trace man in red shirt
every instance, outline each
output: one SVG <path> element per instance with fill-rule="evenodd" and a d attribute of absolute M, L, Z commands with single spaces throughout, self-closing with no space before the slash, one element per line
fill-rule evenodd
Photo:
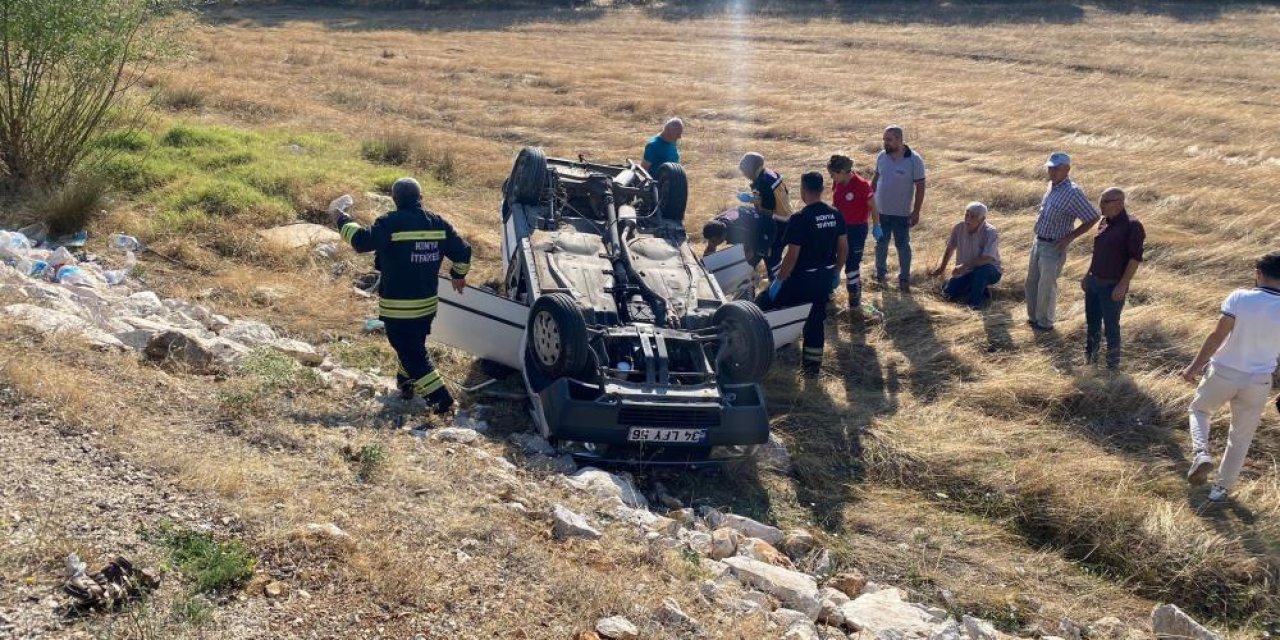
<path fill-rule="evenodd" d="M 846 224 L 849 248 L 846 263 L 844 267 L 849 308 L 856 314 L 861 310 L 861 287 L 860 266 L 870 223 L 878 227 L 879 222 L 874 201 L 874 192 L 869 182 L 853 171 L 853 162 L 848 156 L 831 155 L 827 168 L 832 181 L 833 206 L 841 213 Z"/>

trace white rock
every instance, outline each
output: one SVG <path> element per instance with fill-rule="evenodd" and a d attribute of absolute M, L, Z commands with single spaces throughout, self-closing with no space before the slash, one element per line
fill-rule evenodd
<path fill-rule="evenodd" d="M 555 448 L 544 438 L 538 434 L 527 432 L 512 433 L 509 440 L 518 447 L 526 455 L 532 455 L 536 454 L 546 456 L 555 456 L 557 452 Z"/>
<path fill-rule="evenodd" d="M 828 549 L 823 549 L 811 557 L 807 563 L 810 573 L 819 577 L 826 577 L 831 575 L 835 571 L 834 561 Z"/>
<path fill-rule="evenodd" d="M 77 316 L 60 311 L 24 303 L 19 303 L 3 307 L 2 313 L 16 323 L 30 328 L 47 337 L 62 335 L 75 339 L 83 339 L 96 348 L 126 350 L 126 345 L 115 337 L 99 329 L 89 322 Z"/>
<path fill-rule="evenodd" d="M 1197 622 L 1175 605 L 1171 604 L 1164 604 L 1153 607 L 1152 616 L 1152 629 L 1158 639 L 1165 640 L 1220 640 L 1219 636 Z"/>
<path fill-rule="evenodd" d="M 767 610 L 767 607 L 762 607 L 758 602 L 745 598 L 737 598 L 729 601 L 726 606 L 730 611 L 738 615 L 745 616 L 751 616 Z"/>
<path fill-rule="evenodd" d="M 600 539 L 603 534 L 591 526 L 585 518 L 560 504 L 556 504 L 553 508 L 552 515 L 554 522 L 552 534 L 557 539 L 565 539 L 573 537 L 581 537 L 591 539 Z"/>
<path fill-rule="evenodd" d="M 222 337 L 240 342 L 250 346 L 268 346 L 280 337 L 271 327 L 261 322 L 248 320 L 235 320 L 218 334 Z"/>
<path fill-rule="evenodd" d="M 814 579 L 806 574 L 772 565 L 745 557 L 736 556 L 724 560 L 743 584 L 753 587 L 777 597 L 782 603 L 790 608 L 803 612 L 811 620 L 816 619 L 821 607 L 818 588 Z"/>
<path fill-rule="evenodd" d="M 844 625 L 845 621 L 844 617 L 840 610 L 843 605 L 851 601 L 850 597 L 838 590 L 830 587 L 825 587 L 819 592 L 820 604 L 819 621 L 829 625 L 839 627 Z"/>
<path fill-rule="evenodd" d="M 454 427 L 443 427 L 430 432 L 429 439 L 460 444 L 471 444 L 477 441 L 481 438 L 480 434 L 473 430 Z"/>
<path fill-rule="evenodd" d="M 817 540 L 812 534 L 803 529 L 795 529 L 786 533 L 781 542 L 779 548 L 784 552 L 792 559 L 798 561 L 811 552 L 817 545 Z"/>
<path fill-rule="evenodd" d="M 728 527 L 738 531 L 751 538 L 759 538 L 771 545 L 777 545 L 784 539 L 784 533 L 778 528 L 761 523 L 755 520 L 734 514 L 724 514 L 720 516 L 719 522 L 714 524 L 715 528 Z"/>
<path fill-rule="evenodd" d="M 614 616 L 598 620 L 595 626 L 595 631 L 605 638 L 612 640 L 635 640 L 639 638 L 639 630 L 635 625 L 625 618 L 620 616 Z"/>
<path fill-rule="evenodd" d="M 324 360 L 324 356 L 308 343 L 297 340 L 285 338 L 279 338 L 270 342 L 267 346 L 293 358 L 302 364 L 308 366 L 319 366 Z"/>
<path fill-rule="evenodd" d="M 782 635 L 781 640 L 821 640 L 817 627 L 811 622 L 806 620 L 794 624 L 787 628 L 786 632 Z"/>
<path fill-rule="evenodd" d="M 574 474 L 566 478 L 566 482 L 573 487 L 592 494 L 602 499 L 606 499 L 615 497 L 621 499 L 625 505 L 635 508 L 648 508 L 648 501 L 634 486 L 629 476 L 625 476 L 609 473 L 593 467 L 584 467 Z"/>
<path fill-rule="evenodd" d="M 987 621 L 967 615 L 964 615 L 961 620 L 965 637 L 969 640 L 998 640 L 999 635 L 993 626 Z"/>
<path fill-rule="evenodd" d="M 167 309 L 157 294 L 151 291 L 144 291 L 130 295 L 126 300 L 124 306 L 131 315 L 142 317 L 153 315 L 162 315 L 166 313 Z"/>
<path fill-rule="evenodd" d="M 938 625 L 926 608 L 918 604 L 903 602 L 900 590 L 890 588 L 863 595 L 841 606 L 840 613 L 844 616 L 846 625 L 871 636 L 879 637 L 883 634 L 890 634 L 894 637 L 904 640 L 929 640 L 938 629 Z"/>
<path fill-rule="evenodd" d="M 665 624 L 688 626 L 697 626 L 697 622 L 683 611 L 675 600 L 671 598 L 666 598 L 655 614 L 655 618 L 659 621 Z"/>
<path fill-rule="evenodd" d="M 686 536 L 685 541 L 691 550 L 705 556 L 710 556 L 712 547 L 712 535 L 703 532 L 691 531 Z"/>
<path fill-rule="evenodd" d="M 960 625 L 955 619 L 946 619 L 935 629 L 930 637 L 930 640 L 974 640 L 962 634 Z"/>
<path fill-rule="evenodd" d="M 703 558 L 699 560 L 699 567 L 710 575 L 712 580 L 720 581 L 726 578 L 732 578 L 733 576 L 731 567 L 725 563 L 707 558 Z"/>
<path fill-rule="evenodd" d="M 341 235 L 332 228 L 312 223 L 296 223 L 258 231 L 258 234 L 266 247 L 279 251 L 286 251 L 309 247 L 321 243 L 335 243 L 341 241 Z"/>
<path fill-rule="evenodd" d="M 780 608 L 769 614 L 769 620 L 783 629 L 789 628 L 799 622 L 811 623 L 810 618 L 802 612 L 786 608 Z"/>

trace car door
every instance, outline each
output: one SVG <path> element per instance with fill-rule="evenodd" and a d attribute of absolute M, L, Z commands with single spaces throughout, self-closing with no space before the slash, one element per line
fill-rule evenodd
<path fill-rule="evenodd" d="M 779 348 L 797 341 L 801 338 L 805 321 L 808 315 L 811 303 L 776 309 L 764 313 L 773 333 L 775 348 Z"/>
<path fill-rule="evenodd" d="M 750 282 L 755 274 L 756 269 L 747 262 L 743 245 L 731 245 L 727 248 L 703 257 L 702 262 L 707 270 L 715 279 L 726 296 L 732 297 L 745 285 Z"/>
<path fill-rule="evenodd" d="M 465 287 L 464 293 L 455 292 L 448 277 L 440 276 L 438 312 L 432 326 L 431 340 L 462 350 L 477 357 L 495 361 L 516 369 L 522 369 L 521 347 L 529 310 L 527 306 L 488 291 L 470 286 Z"/>

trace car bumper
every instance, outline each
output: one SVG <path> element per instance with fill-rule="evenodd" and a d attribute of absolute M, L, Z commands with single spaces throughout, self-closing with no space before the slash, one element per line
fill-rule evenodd
<path fill-rule="evenodd" d="M 560 378 L 539 392 L 540 408 L 551 436 L 561 440 L 616 445 L 649 445 L 670 448 L 691 448 L 765 444 L 769 435 L 769 421 L 761 390 L 757 385 L 741 385 L 725 390 L 720 399 L 712 402 L 666 397 L 664 393 L 589 396 L 593 387 Z M 706 429 L 706 440 L 696 443 L 641 443 L 628 441 L 628 434 L 636 427 L 666 429 Z"/>

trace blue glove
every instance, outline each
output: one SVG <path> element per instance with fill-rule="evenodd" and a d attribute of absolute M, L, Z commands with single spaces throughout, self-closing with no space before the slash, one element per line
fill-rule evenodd
<path fill-rule="evenodd" d="M 782 280 L 775 278 L 772 282 L 768 290 L 769 295 L 770 299 L 776 301 L 781 288 Z"/>
<path fill-rule="evenodd" d="M 873 238 L 878 241 L 883 239 L 885 235 L 880 225 L 873 225 L 872 232 Z"/>
<path fill-rule="evenodd" d="M 749 203 L 753 202 L 753 198 L 752 194 L 744 192 L 739 192 L 736 197 L 739 201 L 745 203 Z"/>

